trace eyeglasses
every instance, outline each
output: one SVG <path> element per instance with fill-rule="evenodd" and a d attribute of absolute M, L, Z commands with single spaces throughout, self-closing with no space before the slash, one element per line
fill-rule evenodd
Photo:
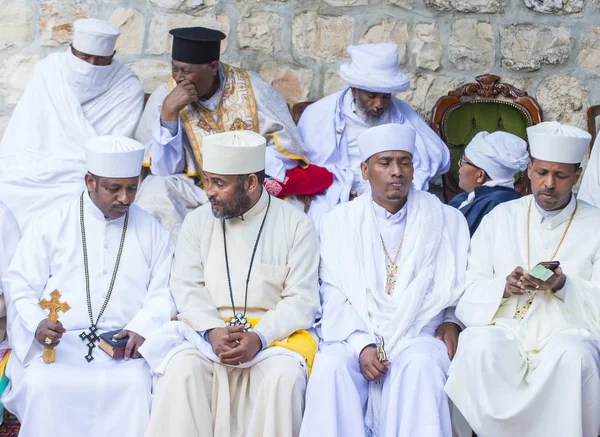
<path fill-rule="evenodd" d="M 483 170 L 472 163 L 466 160 L 466 158 L 464 154 L 463 154 L 459 160 L 458 163 L 459 167 L 461 167 L 464 165 L 469 165 L 479 170 Z"/>

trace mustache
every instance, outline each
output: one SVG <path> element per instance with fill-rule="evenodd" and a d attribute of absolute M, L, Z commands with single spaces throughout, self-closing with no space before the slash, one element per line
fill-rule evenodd
<path fill-rule="evenodd" d="M 540 195 L 545 194 L 553 196 L 555 195 L 555 190 L 553 189 L 543 189 L 539 191 L 539 193 Z"/>

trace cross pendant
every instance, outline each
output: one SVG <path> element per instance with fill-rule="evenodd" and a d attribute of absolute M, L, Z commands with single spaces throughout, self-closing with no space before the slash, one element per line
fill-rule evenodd
<path fill-rule="evenodd" d="M 98 335 L 96 334 L 97 328 L 95 325 L 91 325 L 89 329 L 90 330 L 89 334 L 84 331 L 78 336 L 84 341 L 88 343 L 86 345 L 88 348 L 88 354 L 84 356 L 84 357 L 89 364 L 94 358 L 92 355 L 92 351 L 96 346 L 95 344 L 99 339 Z"/>
<path fill-rule="evenodd" d="M 396 284 L 396 280 L 397 266 L 395 263 L 391 262 L 386 266 L 387 273 L 386 278 L 386 283 L 387 293 L 391 295 L 393 291 Z"/>

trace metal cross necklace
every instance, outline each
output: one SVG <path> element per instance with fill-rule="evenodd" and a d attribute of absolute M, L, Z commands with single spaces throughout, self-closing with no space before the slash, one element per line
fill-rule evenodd
<path fill-rule="evenodd" d="M 232 306 L 232 310 L 234 315 L 227 324 L 229 326 L 244 326 L 244 332 L 252 332 L 252 326 L 246 319 L 247 304 L 249 281 L 254 259 L 264 226 L 271 202 L 271 196 L 268 194 L 268 202 L 265 214 L 259 229 L 252 253 L 247 275 L 245 287 L 244 308 L 244 312 L 236 313 L 231 281 L 228 257 L 226 234 L 226 219 L 222 219 L 222 224 L 224 248 L 225 259 L 227 276 L 231 302 Z"/>
<path fill-rule="evenodd" d="M 85 342 L 87 342 L 88 354 L 84 356 L 88 363 L 94 359 L 92 352 L 96 346 L 95 343 L 99 341 L 99 337 L 96 333 L 97 329 L 97 325 L 110 299 L 118 270 L 122 253 L 128 224 L 129 214 L 129 210 L 127 210 L 124 221 L 121 239 L 116 261 L 107 295 L 95 322 L 94 322 L 91 303 L 91 298 L 89 282 L 89 274 L 87 250 L 86 238 L 84 222 L 84 215 L 83 200 L 84 192 L 81 196 L 80 203 L 80 223 L 82 240 L 86 289 L 86 296 L 90 323 L 89 334 L 84 331 L 78 336 Z"/>

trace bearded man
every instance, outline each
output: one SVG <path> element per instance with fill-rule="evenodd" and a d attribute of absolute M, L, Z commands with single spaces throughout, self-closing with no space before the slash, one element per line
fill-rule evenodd
<path fill-rule="evenodd" d="M 414 185 L 417 190 L 427 190 L 429 181 L 434 175 L 446 173 L 449 169 L 450 159 L 448 148 L 421 117 L 405 102 L 391 95 L 406 91 L 409 86 L 409 78 L 399 70 L 398 48 L 396 44 L 366 44 L 347 47 L 352 62 L 340 66 L 340 76 L 350 86 L 344 90 L 328 96 L 307 107 L 299 121 L 298 128 L 307 151 L 307 158 L 311 164 L 324 167 L 334 174 L 334 181 L 324 194 L 317 196 L 312 202 L 308 213 L 315 220 L 338 204 L 370 191 L 370 186 L 362 177 L 360 168 L 361 158 L 358 145 L 358 136 L 372 126 L 395 123 L 412 127 L 416 132 L 415 149 L 412 159 L 414 167 Z"/>

